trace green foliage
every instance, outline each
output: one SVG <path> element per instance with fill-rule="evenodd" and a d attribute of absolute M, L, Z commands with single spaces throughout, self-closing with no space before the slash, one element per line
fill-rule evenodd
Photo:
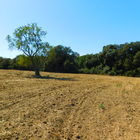
<path fill-rule="evenodd" d="M 12 68 L 12 59 L 8 58 L 4 58 L 0 57 L 0 69 L 8 69 Z"/>
<path fill-rule="evenodd" d="M 113 69 L 108 71 L 108 75 L 114 76 L 119 74 L 116 73 L 118 72 L 119 73 L 115 68 L 111 68 Z"/>
<path fill-rule="evenodd" d="M 105 110 L 105 106 L 102 102 L 100 105 L 99 103 L 99 108 Z"/>
<path fill-rule="evenodd" d="M 60 46 L 52 47 L 48 53 L 47 60 L 46 69 L 47 71 L 56 72 L 77 72 L 78 70 L 76 62 L 76 58 L 78 57 L 78 54 L 74 52 L 68 47 L 66 47 L 59 45 Z"/>
<path fill-rule="evenodd" d="M 24 54 L 24 55 L 28 56 L 28 57 L 32 63 L 33 69 L 34 67 L 35 73 L 36 75 L 40 75 L 39 72 L 41 68 L 45 65 L 45 56 L 47 55 L 48 47 L 49 49 L 49 44 L 42 41 L 43 37 L 45 37 L 47 33 L 41 29 L 41 28 L 36 25 L 38 24 L 27 24 L 29 25 L 22 26 L 16 29 L 14 32 L 12 38 L 9 34 L 7 37 L 7 40 L 10 48 L 14 48 L 19 50 L 23 52 Z M 23 62 L 24 59 L 19 60 Z"/>
<path fill-rule="evenodd" d="M 31 66 L 31 64 L 32 64 L 30 59 L 28 59 L 30 58 L 24 55 L 20 55 L 17 60 L 17 65 L 27 67 Z"/>
<path fill-rule="evenodd" d="M 78 59 L 79 62 L 78 63 L 80 71 L 80 72 L 87 73 L 101 74 L 116 75 L 135 76 L 139 76 L 140 74 L 139 74 L 140 72 L 138 68 L 140 67 L 140 42 L 131 42 L 133 43 L 128 43 L 117 45 L 108 45 L 103 47 L 103 51 L 100 53 L 93 55 L 94 54 L 81 56 Z"/>
<path fill-rule="evenodd" d="M 83 68 L 78 71 L 81 73 L 90 74 L 91 73 L 90 69 L 86 68 Z"/>
<path fill-rule="evenodd" d="M 140 67 L 140 51 L 138 51 L 135 55 L 133 61 L 133 62 L 136 67 Z"/>

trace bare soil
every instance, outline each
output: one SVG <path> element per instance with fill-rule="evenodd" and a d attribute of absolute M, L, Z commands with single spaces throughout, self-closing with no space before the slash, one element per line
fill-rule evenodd
<path fill-rule="evenodd" d="M 33 72 L 8 70 L 0 70 L 0 140 L 70 140 L 136 140 L 140 140 L 140 78 L 117 77 L 81 74 L 72 74 L 42 73 L 43 78 L 32 78 Z"/>

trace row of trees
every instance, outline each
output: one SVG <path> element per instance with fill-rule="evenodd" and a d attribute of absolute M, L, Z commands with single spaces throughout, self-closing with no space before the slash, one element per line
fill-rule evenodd
<path fill-rule="evenodd" d="M 131 42 L 133 43 L 128 43 L 117 45 L 110 45 L 104 46 L 102 52 L 95 54 L 85 55 L 78 58 L 78 64 L 80 67 L 80 72 L 87 73 L 101 74 L 116 75 L 135 76 L 140 76 L 140 42 Z"/>
<path fill-rule="evenodd" d="M 42 58 L 42 56 L 37 56 L 36 60 L 44 62 L 43 63 L 43 65 L 41 64 L 38 66 L 39 70 L 51 72 L 56 72 L 73 73 L 77 73 L 78 71 L 78 66 L 76 60 L 79 56 L 79 54 L 75 52 L 72 51 L 69 47 L 65 47 L 61 45 L 57 45 L 59 46 L 51 47 L 50 48 L 45 57 L 45 58 Z M 34 65 L 32 65 L 32 62 L 29 56 L 21 55 L 20 55 L 12 59 L 8 58 L 4 58 L 0 57 L 0 68 L 3 69 L 10 69 L 27 70 L 34 70 Z M 36 64 L 40 62 L 35 62 Z M 45 59 L 43 60 L 41 59 Z"/>
<path fill-rule="evenodd" d="M 25 54 L 23 55 L 17 56 L 16 58 L 12 59 L 4 58 L 0 58 L 0 68 L 9 69 L 15 69 L 34 70 L 36 76 L 40 76 L 40 70 L 55 72 L 86 73 L 102 74 L 117 75 L 136 76 L 140 76 L 140 42 L 136 42 L 128 43 L 117 45 L 110 45 L 104 46 L 102 52 L 95 54 L 90 54 L 82 56 L 79 56 L 79 54 L 73 51 L 68 47 L 65 47 L 61 45 L 53 47 L 48 44 L 50 43 L 44 42 L 42 41 L 44 36 L 45 37 L 47 33 L 37 26 L 37 24 L 29 24 L 25 26 L 22 26 L 16 29 L 12 36 L 8 35 L 7 38 L 9 45 L 10 48 L 15 48 L 23 52 Z"/>
<path fill-rule="evenodd" d="M 61 45 L 53 47 L 50 47 L 50 48 L 45 58 L 44 64 L 40 69 L 40 70 L 52 72 L 58 72 L 77 73 L 81 73 L 102 74 L 115 75 L 136 76 L 140 76 L 140 42 L 131 42 L 133 43 L 129 43 L 118 45 L 110 45 L 104 46 L 102 52 L 101 52 L 97 54 L 88 54 L 83 56 L 79 56 L 79 54 L 73 51 L 68 47 L 61 46 Z M 0 68 L 5 69 L 11 69 L 30 70 L 34 70 L 34 67 L 29 57 L 30 56 L 20 55 L 13 59 L 5 58 L 0 57 Z M 42 60 L 42 56 L 38 56 L 37 60 Z"/>

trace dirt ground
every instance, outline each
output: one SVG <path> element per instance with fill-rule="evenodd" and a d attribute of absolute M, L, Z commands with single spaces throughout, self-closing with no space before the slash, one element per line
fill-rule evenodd
<path fill-rule="evenodd" d="M 8 70 L 0 70 L 0 140 L 70 140 L 136 140 L 140 140 L 140 78 L 117 77 L 81 74 L 69 74 L 43 73 L 44 78 L 32 78 L 33 72 Z"/>

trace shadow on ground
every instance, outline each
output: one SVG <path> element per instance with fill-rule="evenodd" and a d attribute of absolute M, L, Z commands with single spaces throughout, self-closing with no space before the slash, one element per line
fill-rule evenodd
<path fill-rule="evenodd" d="M 78 81 L 72 78 L 68 78 L 62 77 L 60 79 L 60 77 L 46 76 L 37 76 L 33 75 L 32 77 L 28 77 L 28 78 L 32 78 L 43 79 L 51 79 L 58 80 L 71 81 Z"/>

